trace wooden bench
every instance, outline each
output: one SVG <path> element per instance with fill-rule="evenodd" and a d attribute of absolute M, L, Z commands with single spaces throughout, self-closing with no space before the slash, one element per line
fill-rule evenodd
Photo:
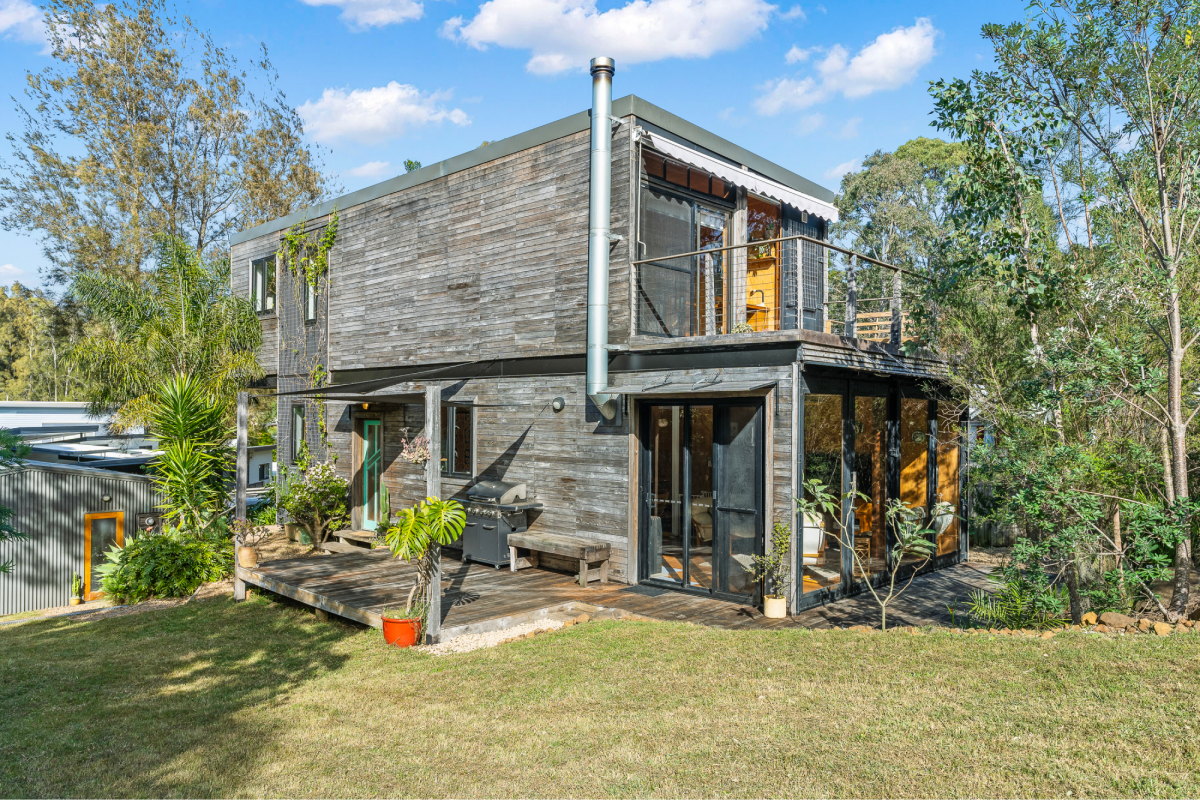
<path fill-rule="evenodd" d="M 601 583 L 607 583 L 611 547 L 608 543 L 582 538 L 553 534 L 510 533 L 507 540 L 510 552 L 510 570 L 516 572 L 521 566 L 537 566 L 537 554 L 541 552 L 566 557 L 577 561 L 579 565 L 579 585 L 585 589 L 590 579 L 598 578 Z M 531 550 L 531 556 L 526 559 L 519 559 L 517 555 L 517 547 Z M 593 569 L 588 565 L 598 562 L 601 566 Z"/>

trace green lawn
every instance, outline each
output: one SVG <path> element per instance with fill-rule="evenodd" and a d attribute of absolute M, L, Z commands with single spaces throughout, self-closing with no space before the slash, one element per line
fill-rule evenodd
<path fill-rule="evenodd" d="M 379 633 L 318 621 L 303 611 L 258 598 L 237 606 L 224 598 L 100 622 L 36 621 L 0 628 L 0 796 L 822 796 L 1200 796 L 1200 634 L 1116 639 L 1070 633 L 1046 641 L 950 635 L 719 631 L 679 624 L 596 622 L 494 649 L 438 659 L 385 647 Z"/>

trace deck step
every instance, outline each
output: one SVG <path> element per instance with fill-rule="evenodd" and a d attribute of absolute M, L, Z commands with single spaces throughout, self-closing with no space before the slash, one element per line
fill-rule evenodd
<path fill-rule="evenodd" d="M 368 544 L 376 541 L 376 532 L 372 531 L 347 529 L 333 533 L 331 538 L 336 538 L 340 540 L 349 540 L 356 541 Z"/>
<path fill-rule="evenodd" d="M 327 552 L 336 553 L 348 553 L 361 552 L 364 548 L 358 546 L 331 540 L 321 545 L 321 549 Z"/>

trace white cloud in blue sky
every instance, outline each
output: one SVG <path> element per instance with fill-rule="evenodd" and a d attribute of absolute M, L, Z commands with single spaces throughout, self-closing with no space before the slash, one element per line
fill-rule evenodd
<path fill-rule="evenodd" d="M 836 185 L 840 185 L 841 180 L 845 175 L 858 170 L 861 165 L 861 159 L 853 159 L 837 165 L 825 171 L 823 175 L 824 179 Z"/>
<path fill-rule="evenodd" d="M 377 144 L 403 135 L 413 129 L 448 121 L 459 126 L 470 125 L 471 118 L 459 108 L 450 108 L 445 103 L 451 98 L 448 92 L 423 92 L 414 86 L 391 81 L 384 86 L 348 91 L 336 88 L 325 89 L 320 99 L 306 101 L 297 110 L 305 125 L 306 132 L 317 142 L 326 143 L 342 140 L 368 144 Z"/>
<path fill-rule="evenodd" d="M 831 46 L 815 66 L 817 75 L 800 78 L 782 78 L 768 82 L 754 103 L 760 114 L 772 116 L 784 111 L 808 108 L 840 94 L 851 99 L 898 88 L 913 80 L 920 69 L 931 61 L 936 53 L 935 44 L 939 32 L 928 18 L 920 18 L 910 27 L 900 27 L 879 36 L 851 58 L 848 51 L 840 45 Z M 793 47 L 787 57 L 792 57 L 797 48 Z"/>
<path fill-rule="evenodd" d="M 673 58 L 706 58 L 720 52 L 736 49 L 764 31 L 775 8 L 764 0 L 636 0 L 601 12 L 594 1 L 584 0 L 488 0 L 473 18 L 454 17 L 443 26 L 442 35 L 481 50 L 493 45 L 532 52 L 525 68 L 531 73 L 545 75 L 585 68 L 593 55 L 613 56 L 619 66 Z"/>
<path fill-rule="evenodd" d="M 420 19 L 424 14 L 423 4 L 414 0 L 301 0 L 304 4 L 312 6 L 333 6 L 341 9 L 341 17 L 352 29 L 361 30 L 373 27 L 380 27 Z"/>
<path fill-rule="evenodd" d="M 25 0 L 0 0 L 0 35 L 7 39 L 13 39 L 33 44 L 46 44 L 46 33 L 42 11 L 35 5 Z"/>
<path fill-rule="evenodd" d="M 387 173 L 390 169 L 390 162 L 386 161 L 370 161 L 348 170 L 344 174 L 351 177 L 372 178 L 377 178 Z"/>

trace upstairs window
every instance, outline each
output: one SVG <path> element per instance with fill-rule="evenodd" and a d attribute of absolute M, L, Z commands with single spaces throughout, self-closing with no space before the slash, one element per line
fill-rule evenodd
<path fill-rule="evenodd" d="M 273 312 L 275 308 L 276 279 L 275 272 L 275 258 L 271 256 L 253 261 L 251 265 L 251 300 L 254 310 L 259 314 Z"/>
<path fill-rule="evenodd" d="M 456 477 L 471 477 L 473 473 L 473 415 L 471 406 L 453 405 L 442 405 L 441 410 L 441 474 Z"/>
<path fill-rule="evenodd" d="M 307 280 L 303 280 L 303 284 L 304 318 L 305 322 L 315 322 L 317 318 L 317 303 L 318 293 L 316 289 L 309 284 Z"/>
<path fill-rule="evenodd" d="M 292 412 L 291 441 L 291 453 L 293 465 L 299 462 L 304 452 L 304 448 L 306 433 L 305 406 L 301 404 L 293 405 Z"/>

